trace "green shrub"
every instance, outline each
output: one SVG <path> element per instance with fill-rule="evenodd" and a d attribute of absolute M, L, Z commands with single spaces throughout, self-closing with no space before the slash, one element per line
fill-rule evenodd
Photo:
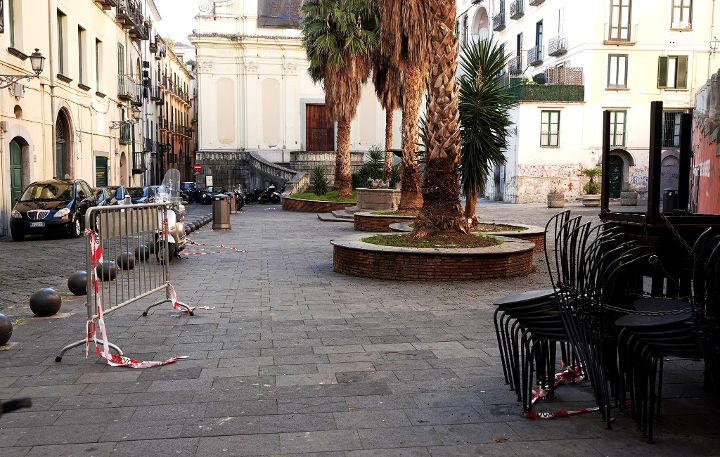
<path fill-rule="evenodd" d="M 400 167 L 399 165 L 394 165 L 392 168 L 392 175 L 390 181 L 390 188 L 393 189 L 401 182 L 401 178 Z"/>
<path fill-rule="evenodd" d="M 366 156 L 366 161 L 359 170 L 352 174 L 352 185 L 354 189 L 368 187 L 370 179 L 376 180 L 379 179 L 385 179 L 384 174 L 384 151 L 377 146 L 373 146 L 369 150 Z"/>
<path fill-rule="evenodd" d="M 316 166 L 312 172 L 313 188 L 313 192 L 317 195 L 325 195 L 328 191 L 328 182 L 325 170 L 322 166 Z"/>
<path fill-rule="evenodd" d="M 600 185 L 594 181 L 592 180 L 588 182 L 583 186 L 583 188 L 584 192 L 589 195 L 597 195 L 600 191 Z"/>

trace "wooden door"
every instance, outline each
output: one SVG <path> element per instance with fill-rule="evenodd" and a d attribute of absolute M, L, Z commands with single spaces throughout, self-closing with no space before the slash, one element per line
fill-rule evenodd
<path fill-rule="evenodd" d="M 306 107 L 306 150 L 312 152 L 334 151 L 335 147 L 334 140 L 334 123 L 330 117 L 327 107 L 323 104 L 308 104 Z"/>
<path fill-rule="evenodd" d="M 108 157 L 98 156 L 96 158 L 96 187 L 108 187 Z"/>
<path fill-rule="evenodd" d="M 22 152 L 22 146 L 16 141 L 10 141 L 10 165 L 11 187 L 11 201 L 14 203 L 21 196 L 23 189 L 23 175 Z"/>
<path fill-rule="evenodd" d="M 622 185 L 624 181 L 624 164 L 621 158 L 617 156 L 611 156 L 610 159 L 609 169 L 610 179 L 610 198 L 619 198 L 622 190 Z"/>

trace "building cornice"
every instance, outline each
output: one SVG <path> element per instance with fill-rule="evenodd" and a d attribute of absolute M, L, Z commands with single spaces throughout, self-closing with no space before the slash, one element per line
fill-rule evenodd
<path fill-rule="evenodd" d="M 227 40 L 235 42 L 266 40 L 271 40 L 275 42 L 290 42 L 294 44 L 300 44 L 303 38 L 299 37 L 292 37 L 276 35 L 257 35 L 235 34 L 207 33 L 195 33 L 189 37 L 191 42 L 193 42 L 205 39 L 216 39 Z"/>

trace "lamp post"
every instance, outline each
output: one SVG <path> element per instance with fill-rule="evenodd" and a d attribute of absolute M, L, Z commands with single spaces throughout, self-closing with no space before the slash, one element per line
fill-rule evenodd
<path fill-rule="evenodd" d="M 0 75 L 0 89 L 9 88 L 20 81 L 27 79 L 28 80 L 38 78 L 43 71 L 46 58 L 42 54 L 36 47 L 35 52 L 31 53 L 30 60 L 32 69 L 35 74 L 33 75 Z"/>

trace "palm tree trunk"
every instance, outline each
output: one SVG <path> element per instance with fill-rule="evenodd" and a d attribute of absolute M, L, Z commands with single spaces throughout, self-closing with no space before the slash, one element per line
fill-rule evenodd
<path fill-rule="evenodd" d="M 422 207 L 421 176 L 419 166 L 417 162 L 417 145 L 419 137 L 419 116 L 423 93 L 425 89 L 425 70 L 420 66 L 406 69 L 404 76 L 405 87 L 403 100 L 402 133 L 403 153 L 402 164 L 403 168 L 402 175 L 402 185 L 401 198 L 398 209 L 402 211 L 417 211 Z"/>
<path fill-rule="evenodd" d="M 336 187 L 339 194 L 339 198 L 346 199 L 352 197 L 352 183 L 351 168 L 350 145 L 350 129 L 351 123 L 347 120 L 338 120 L 337 143 L 336 170 Z"/>
<path fill-rule="evenodd" d="M 430 26 L 430 71 L 428 85 L 427 129 L 428 141 L 425 154 L 426 164 L 423 188 L 423 206 L 415 222 L 413 237 L 419 238 L 431 233 L 456 233 L 468 231 L 460 203 L 460 184 L 458 167 L 460 151 L 459 115 L 456 79 L 458 44 L 455 32 L 455 22 L 456 4 L 454 0 L 430 0 L 429 5 L 432 22 Z"/>
<path fill-rule="evenodd" d="M 393 143 L 393 111 L 386 108 L 385 142 L 385 178 L 388 182 L 392 179 L 393 158 L 393 154 L 391 150 Z"/>
<path fill-rule="evenodd" d="M 477 201 L 479 194 L 478 190 L 475 188 L 466 193 L 466 203 L 464 212 L 465 220 L 471 225 L 475 222 L 476 213 Z"/>

